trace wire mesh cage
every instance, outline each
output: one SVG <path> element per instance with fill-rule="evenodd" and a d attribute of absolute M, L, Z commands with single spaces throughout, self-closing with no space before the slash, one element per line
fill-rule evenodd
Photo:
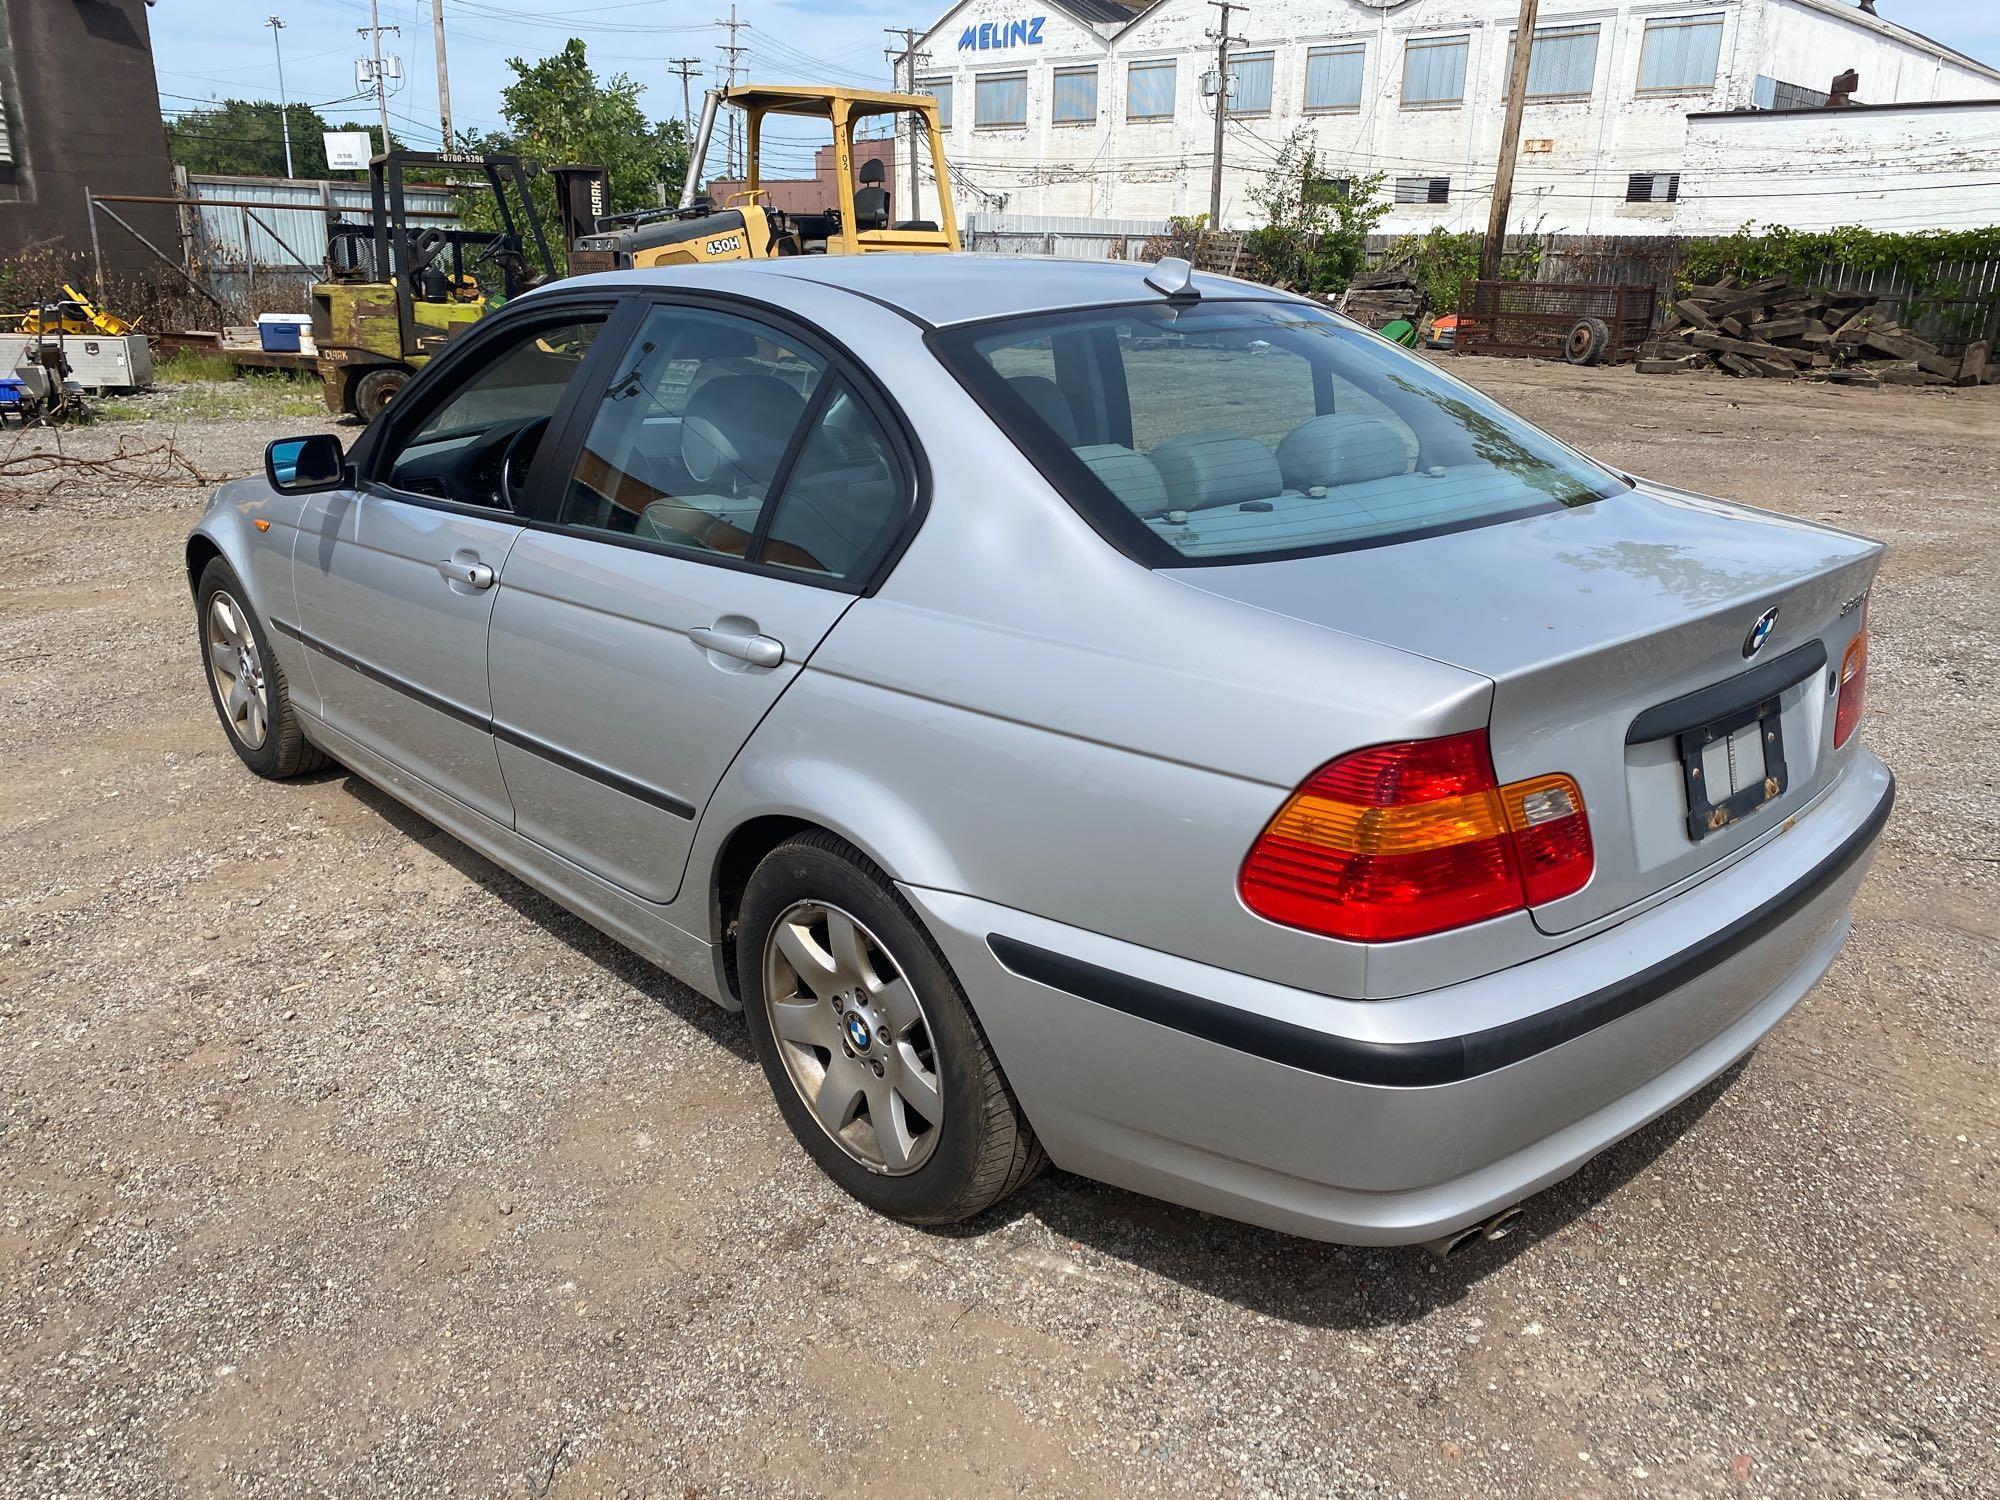
<path fill-rule="evenodd" d="M 1578 325 L 1592 319 L 1604 324 L 1607 337 L 1600 357 L 1606 362 L 1631 357 L 1648 336 L 1655 314 L 1656 291 L 1654 286 L 1607 282 L 1537 282 L 1476 280 L 1466 284 L 1461 299 L 1456 347 L 1460 352 L 1562 358 Z"/>

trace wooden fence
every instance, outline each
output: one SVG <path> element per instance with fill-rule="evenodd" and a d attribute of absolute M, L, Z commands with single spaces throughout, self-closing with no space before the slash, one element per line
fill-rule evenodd
<path fill-rule="evenodd" d="M 1828 261 L 1808 281 L 1828 289 L 1873 292 L 1902 326 L 1948 353 L 1960 353 L 1968 343 L 1981 338 L 2000 348 L 2000 257 L 1986 260 L 1941 262 L 1931 269 L 1938 291 L 1920 291 L 1901 273 L 1855 268 Z M 1597 282 L 1652 287 L 1660 310 L 1672 306 L 1686 238 L 1675 236 L 1549 235 L 1509 235 L 1505 246 L 1509 258 L 1535 259 L 1530 281 L 1560 283 Z M 1190 257 L 1198 267 L 1232 274 L 1250 274 L 1240 232 L 1202 234 Z M 1397 237 L 1376 234 L 1363 244 L 1369 265 L 1377 266 L 1387 259 Z"/>

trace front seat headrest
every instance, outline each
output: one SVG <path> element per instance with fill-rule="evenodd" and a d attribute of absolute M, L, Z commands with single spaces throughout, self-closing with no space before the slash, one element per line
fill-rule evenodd
<path fill-rule="evenodd" d="M 1276 453 L 1285 484 L 1300 490 L 1356 483 L 1407 473 L 1414 467 L 1416 451 L 1413 439 L 1396 424 L 1370 414 L 1339 411 L 1309 419 L 1293 429 L 1279 443 Z"/>
<path fill-rule="evenodd" d="M 682 462 L 692 477 L 703 483 L 718 482 L 729 486 L 769 484 L 803 412 L 805 402 L 790 385 L 770 375 L 731 374 L 703 383 L 690 399 L 682 416 L 680 441 Z"/>

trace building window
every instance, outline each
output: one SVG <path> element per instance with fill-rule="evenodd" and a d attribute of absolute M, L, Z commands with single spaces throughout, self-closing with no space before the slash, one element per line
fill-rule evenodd
<path fill-rule="evenodd" d="M 1095 122 L 1097 118 L 1098 73 L 1096 67 L 1058 69 L 1053 74 L 1052 118 L 1055 123 Z"/>
<path fill-rule="evenodd" d="M 1401 103 L 1405 107 L 1457 106 L 1462 102 L 1469 44 L 1468 37 L 1413 39 L 1406 44 Z"/>
<path fill-rule="evenodd" d="M 1678 201 L 1681 174 L 1677 172 L 1660 173 L 1634 173 L 1629 176 L 1625 201 L 1632 203 L 1661 203 Z"/>
<path fill-rule="evenodd" d="M 1449 201 L 1449 176 L 1434 177 L 1398 177 L 1395 182 L 1395 203 L 1400 204 L 1443 204 Z"/>
<path fill-rule="evenodd" d="M 1722 16 L 1710 15 L 1648 19 L 1644 33 L 1638 83 L 1639 93 L 1706 92 L 1713 87 L 1721 50 Z"/>
<path fill-rule="evenodd" d="M 1234 88 L 1228 99 L 1228 112 L 1233 115 L 1267 115 L 1272 111 L 1274 54 L 1266 53 L 1243 54 L 1229 60 L 1229 71 L 1234 80 Z"/>
<path fill-rule="evenodd" d="M 1173 117 L 1176 86 L 1176 64 L 1173 59 L 1132 63 L 1128 70 L 1127 119 L 1136 121 L 1167 120 Z"/>
<path fill-rule="evenodd" d="M 1026 124 L 1026 73 L 977 76 L 975 80 L 975 127 L 1018 127 Z"/>
<path fill-rule="evenodd" d="M 1306 179 L 1304 190 L 1305 203 L 1314 206 L 1331 206 L 1347 201 L 1352 194 L 1352 179 L 1344 177 L 1326 177 L 1314 176 Z"/>
<path fill-rule="evenodd" d="M 1364 46 L 1358 45 L 1314 48 L 1308 51 L 1306 75 L 1305 108 L 1309 111 L 1359 110 L 1363 82 Z"/>
<path fill-rule="evenodd" d="M 953 127 L 953 84 L 951 78 L 919 79 L 916 92 L 930 94 L 936 97 L 940 129 L 948 131 Z"/>
<path fill-rule="evenodd" d="M 1828 93 L 1803 86 L 1787 83 L 1765 75 L 1758 75 L 1754 81 L 1753 106 L 1761 110 L 1825 108 L 1830 98 Z"/>
<path fill-rule="evenodd" d="M 1533 99 L 1587 98 L 1592 91 L 1600 28 L 1592 25 L 1539 27 L 1535 30 L 1528 67 L 1527 98 Z M 1510 35 L 1505 75 L 1511 85 L 1517 38 Z"/>

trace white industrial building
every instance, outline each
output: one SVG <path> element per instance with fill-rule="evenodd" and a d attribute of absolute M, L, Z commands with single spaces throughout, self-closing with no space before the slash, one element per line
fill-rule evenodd
<path fill-rule="evenodd" d="M 1855 102 L 1876 105 L 2000 99 L 2000 72 L 1846 0 L 1543 0 L 1532 53 L 1512 219 L 1515 232 L 1642 234 L 1730 230 L 1745 222 L 1856 221 L 1855 188 L 1869 188 L 1897 228 L 2000 220 L 2000 150 L 1989 110 L 1943 112 L 1903 127 L 1821 111 L 1837 74 L 1858 73 Z M 1209 209 L 1218 7 L 1204 0 L 962 0 L 923 36 L 912 75 L 941 99 L 959 212 L 1141 221 Z M 1332 183 L 1382 172 L 1393 207 L 1381 233 L 1486 227 L 1519 0 L 1252 0 L 1232 10 L 1221 223 L 1236 228 L 1255 222 L 1254 194 L 1292 133 L 1310 130 L 1320 172 Z M 1786 129 L 1690 123 L 1690 117 L 1802 109 Z M 1948 195 L 1926 193 L 1925 172 L 1948 158 L 1957 175 Z M 1961 143 L 1936 141 L 1963 120 L 1985 120 L 1984 131 Z M 922 175 L 924 213 L 935 212 L 927 169 Z M 1829 163 L 1821 139 L 1850 141 Z"/>

